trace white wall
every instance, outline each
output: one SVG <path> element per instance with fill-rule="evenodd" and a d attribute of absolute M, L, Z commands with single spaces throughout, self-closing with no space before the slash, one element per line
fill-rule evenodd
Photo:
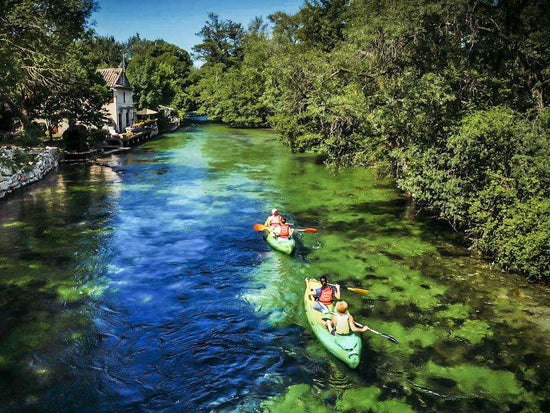
<path fill-rule="evenodd" d="M 114 98 L 114 102 L 108 104 L 106 108 L 109 113 L 109 117 L 116 123 L 116 132 L 125 132 L 126 128 L 134 123 L 135 119 L 135 110 L 133 107 L 133 92 L 129 89 L 117 88 L 113 90 Z"/>

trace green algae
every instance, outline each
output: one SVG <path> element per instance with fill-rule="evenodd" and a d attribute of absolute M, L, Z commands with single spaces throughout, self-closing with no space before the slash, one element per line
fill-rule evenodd
<path fill-rule="evenodd" d="M 447 305 L 444 310 L 437 311 L 434 315 L 436 318 L 453 319 L 464 319 L 468 318 L 472 311 L 472 307 L 468 305 L 460 304 L 453 304 L 451 305 Z"/>
<path fill-rule="evenodd" d="M 448 290 L 443 286 L 431 280 L 426 280 L 420 271 L 408 270 L 404 269 L 391 279 L 387 280 L 382 280 L 370 288 L 371 295 L 374 297 L 380 296 L 385 297 L 391 297 L 387 304 L 389 306 L 396 306 L 400 304 L 413 304 L 420 309 L 427 310 L 437 306 L 440 302 L 441 296 Z"/>
<path fill-rule="evenodd" d="M 366 387 L 347 390 L 341 395 L 336 404 L 336 411 L 347 412 L 362 412 L 385 413 L 407 413 L 414 412 L 414 409 L 403 400 L 391 399 L 393 400 L 379 400 L 380 396 L 382 392 L 379 388 L 370 386 L 372 387 Z"/>
<path fill-rule="evenodd" d="M 262 403 L 262 411 L 268 411 L 273 413 L 304 412 L 326 412 L 330 411 L 345 412 L 399 413 L 407 413 L 414 412 L 414 409 L 403 400 L 391 399 L 393 400 L 380 400 L 381 390 L 374 386 L 358 388 L 354 388 L 343 391 L 338 397 L 335 405 L 328 404 L 328 400 L 332 398 L 331 391 L 326 391 L 320 394 L 307 384 L 298 384 L 289 387 L 283 395 L 273 397 L 267 400 Z"/>
<path fill-rule="evenodd" d="M 484 338 L 493 336 L 493 332 L 490 326 L 485 322 L 477 320 L 466 320 L 463 325 L 461 325 L 459 329 L 452 331 L 451 337 L 458 337 L 467 340 L 472 344 L 479 344 Z"/>
<path fill-rule="evenodd" d="M 6 356 L 1 354 L 0 355 L 0 371 L 2 370 L 6 370 L 10 367 L 11 367 L 9 362 Z"/>
<path fill-rule="evenodd" d="M 400 344 L 396 345 L 388 340 L 371 333 L 363 333 L 369 335 L 369 345 L 375 349 L 390 353 L 398 353 L 411 355 L 415 353 L 420 349 L 429 347 L 446 338 L 448 334 L 440 329 L 427 325 L 417 325 L 411 328 L 406 328 L 397 322 L 369 321 L 365 321 L 368 326 L 380 332 L 394 336 L 399 340 Z"/>
<path fill-rule="evenodd" d="M 521 385 L 512 372 L 500 370 L 494 370 L 487 368 L 464 363 L 457 366 L 447 367 L 438 365 L 430 361 L 419 373 L 415 383 L 422 386 L 428 386 L 431 379 L 438 378 L 442 378 L 452 380 L 456 385 L 456 390 L 458 394 L 464 397 L 487 397 L 492 399 L 515 403 L 522 402 L 533 398 L 533 395 L 526 391 Z"/>
<path fill-rule="evenodd" d="M 9 216 L 16 217 L 7 225 L 0 225 L 0 265 L 2 269 L 0 280 L 0 309 L 3 315 L 2 338 L 0 342 L 0 368 L 14 380 L 14 384 L 8 390 L 21 400 L 38 400 L 40 392 L 62 373 L 49 363 L 65 353 L 71 353 L 70 346 L 83 342 L 90 332 L 91 316 L 81 310 L 86 297 L 98 298 L 107 286 L 101 280 L 102 268 L 96 264 L 102 257 L 101 245 L 107 240 L 112 231 L 103 231 L 107 228 L 103 215 L 89 211 L 113 191 L 105 183 L 103 172 L 93 168 L 60 169 L 53 187 L 40 187 L 40 182 L 30 197 L 20 194 L 10 198 L 0 209 L 8 205 Z M 71 175 L 84 177 L 84 181 L 71 179 Z"/>
<path fill-rule="evenodd" d="M 36 320 L 15 328 L 5 342 L 2 343 L 2 353 L 7 349 L 8 354 L 16 354 L 21 351 L 26 352 L 39 350 L 45 344 L 52 335 L 52 327 L 51 323 L 45 320 Z"/>
<path fill-rule="evenodd" d="M 412 237 L 384 236 L 374 236 L 356 245 L 365 252 L 372 253 L 382 252 L 396 256 L 405 257 L 412 257 L 421 256 L 425 254 L 433 254 L 437 253 L 437 249 L 432 245 Z"/>
<path fill-rule="evenodd" d="M 315 394 L 310 386 L 306 384 L 297 384 L 289 387 L 284 395 L 274 397 L 269 400 L 262 403 L 262 410 L 274 413 L 300 413 L 305 412 L 309 413 L 326 412 L 330 411 L 328 407 L 323 403 L 318 394 Z"/>
<path fill-rule="evenodd" d="M 71 192 L 94 192 L 98 190 L 96 187 L 89 185 L 83 185 L 79 186 L 71 186 L 70 189 Z"/>
<path fill-rule="evenodd" d="M 6 223 L 2 225 L 5 228 L 11 228 L 24 227 L 26 224 L 24 222 L 18 221 L 11 221 L 13 222 Z"/>
<path fill-rule="evenodd" d="M 106 285 L 95 284 L 83 285 L 75 285 L 64 283 L 53 288 L 57 292 L 58 298 L 61 302 L 70 303 L 77 302 L 90 297 L 98 297 L 104 292 L 107 287 Z"/>
<path fill-rule="evenodd" d="M 242 298 L 253 305 L 257 311 L 267 316 L 270 323 L 275 326 L 282 327 L 292 324 L 294 320 L 299 319 L 298 314 L 304 314 L 302 300 L 303 292 L 299 291 L 305 287 L 304 277 L 294 277 L 291 279 L 282 279 L 279 273 L 288 271 L 299 272 L 302 270 L 299 266 L 295 269 L 291 257 L 284 255 L 274 253 L 272 259 L 265 260 L 259 265 L 255 267 L 251 274 L 251 279 L 254 280 L 249 289 L 242 294 Z M 263 242 L 260 236 L 258 241 Z M 305 319 L 303 325 L 307 326 Z M 298 307 L 295 303 L 299 303 Z"/>
<path fill-rule="evenodd" d="M 364 387 L 362 388 L 352 389 L 345 391 L 337 401 L 336 408 L 339 411 L 362 411 L 366 412 L 371 411 L 376 407 L 379 398 L 382 392 L 378 387 Z"/>

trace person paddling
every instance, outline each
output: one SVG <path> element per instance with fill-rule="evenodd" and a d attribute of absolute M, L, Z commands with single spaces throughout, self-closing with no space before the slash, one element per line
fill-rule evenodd
<path fill-rule="evenodd" d="M 329 285 L 327 277 L 323 275 L 319 280 L 322 284 L 321 288 L 316 289 L 310 291 L 309 295 L 314 295 L 316 300 L 313 305 L 313 308 L 318 311 L 329 314 L 329 315 L 326 319 L 330 319 L 329 311 L 333 311 L 333 304 L 335 299 L 338 300 L 340 299 L 340 285 L 336 284 L 334 285 Z"/>
<path fill-rule="evenodd" d="M 281 224 L 273 229 L 273 233 L 276 237 L 285 239 L 289 239 L 292 235 L 294 231 L 295 230 L 290 227 L 290 225 L 288 225 L 285 217 L 281 217 L 280 223 Z"/>
<path fill-rule="evenodd" d="M 348 306 L 347 302 L 343 301 L 339 301 L 336 305 L 336 312 L 332 318 L 332 319 L 327 321 L 326 324 L 329 332 L 334 335 L 347 335 L 352 332 L 363 332 L 371 329 L 368 326 L 356 327 L 354 318 L 348 311 Z"/>
<path fill-rule="evenodd" d="M 278 210 L 274 208 L 273 210 L 272 208 L 271 214 L 266 220 L 264 225 L 267 227 L 275 228 L 281 224 L 281 216 L 278 212 Z"/>

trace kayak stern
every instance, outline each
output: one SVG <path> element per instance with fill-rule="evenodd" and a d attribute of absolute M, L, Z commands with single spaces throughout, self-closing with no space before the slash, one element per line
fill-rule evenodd
<path fill-rule="evenodd" d="M 264 238 L 268 245 L 274 249 L 289 255 L 294 251 L 295 245 L 295 240 L 293 237 L 289 238 L 278 238 L 272 235 L 267 229 L 264 233 Z"/>

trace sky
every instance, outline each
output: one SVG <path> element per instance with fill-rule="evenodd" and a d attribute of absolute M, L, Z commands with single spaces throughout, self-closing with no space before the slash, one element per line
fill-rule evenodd
<path fill-rule="evenodd" d="M 204 26 L 210 12 L 214 12 L 223 20 L 231 20 L 242 24 L 246 27 L 256 16 L 263 16 L 267 21 L 267 16 L 277 11 L 282 11 L 294 14 L 303 5 L 304 0 L 181 0 L 158 0 L 154 1 L 144 0 L 98 0 L 99 8 L 91 17 L 92 26 L 99 35 L 112 36 L 119 41 L 125 41 L 134 34 L 139 33 L 141 37 L 150 40 L 161 39 L 174 44 L 191 53 L 194 45 L 200 43 L 201 39 L 195 35 Z"/>

